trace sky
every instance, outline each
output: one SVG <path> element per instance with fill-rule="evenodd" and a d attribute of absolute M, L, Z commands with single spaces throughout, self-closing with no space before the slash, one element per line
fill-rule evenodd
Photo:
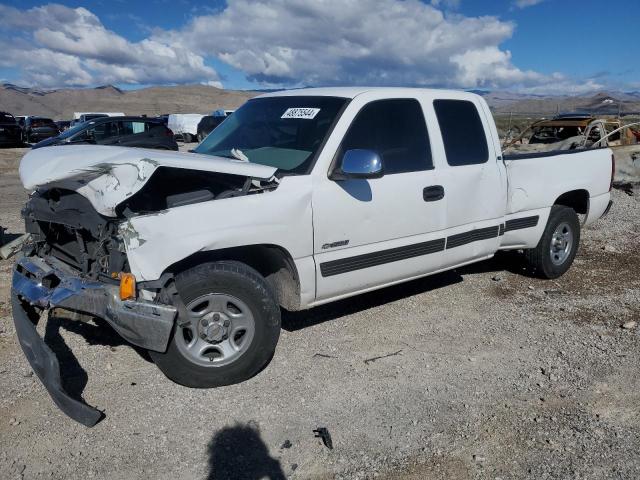
<path fill-rule="evenodd" d="M 116 0 L 49 3 L 27 0 L 0 0 L 0 81 L 39 88 L 88 87 L 110 84 L 127 89 L 153 85 L 204 84 L 231 89 L 294 88 L 304 86 L 364 85 L 414 86 L 493 90 L 548 94 L 578 94 L 604 90 L 640 91 L 640 69 L 632 53 L 640 16 L 637 0 L 608 0 L 604 9 L 602 1 L 588 0 L 223 0 L 205 2 L 185 0 Z"/>

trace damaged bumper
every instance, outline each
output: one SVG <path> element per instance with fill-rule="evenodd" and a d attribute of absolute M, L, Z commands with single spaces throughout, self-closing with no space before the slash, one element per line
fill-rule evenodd
<path fill-rule="evenodd" d="M 24 257 L 17 262 L 13 273 L 12 294 L 13 317 L 19 342 L 29 362 L 59 408 L 73 419 L 87 426 L 93 426 L 101 417 L 100 412 L 69 396 L 62 387 L 59 364 L 55 355 L 36 330 L 38 309 L 60 308 L 104 318 L 126 341 L 144 348 L 157 351 L 166 350 L 177 310 L 172 306 L 143 301 L 120 301 L 117 286 L 83 279 L 61 265 L 54 264 L 37 257 Z"/>

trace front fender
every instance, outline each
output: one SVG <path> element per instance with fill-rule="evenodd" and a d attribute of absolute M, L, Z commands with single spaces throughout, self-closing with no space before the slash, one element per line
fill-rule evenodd
<path fill-rule="evenodd" d="M 132 217 L 121 225 L 120 232 L 123 238 L 131 271 L 139 281 L 157 280 L 169 266 L 197 252 L 260 244 L 271 244 L 280 246 L 289 252 L 294 260 L 313 256 L 313 242 L 311 194 L 311 180 L 309 176 L 283 177 L 278 188 L 274 191 L 181 206 L 153 214 Z"/>

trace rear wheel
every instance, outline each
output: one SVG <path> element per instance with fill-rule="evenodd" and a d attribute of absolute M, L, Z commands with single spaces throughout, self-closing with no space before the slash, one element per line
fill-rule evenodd
<path fill-rule="evenodd" d="M 167 377 L 180 384 L 191 387 L 207 388 L 239 383 L 255 375 L 268 363 L 274 354 L 280 331 L 280 311 L 270 287 L 259 273 L 241 262 L 224 261 L 199 265 L 176 276 L 176 287 L 186 310 L 186 315 L 178 316 L 171 341 L 165 353 L 149 352 L 156 364 Z"/>
<path fill-rule="evenodd" d="M 525 250 L 525 255 L 528 262 L 538 276 L 549 279 L 560 277 L 570 268 L 578 249 L 580 240 L 580 225 L 578 216 L 572 208 L 560 205 L 554 205 L 551 210 L 547 224 L 538 245 L 533 249 Z"/>

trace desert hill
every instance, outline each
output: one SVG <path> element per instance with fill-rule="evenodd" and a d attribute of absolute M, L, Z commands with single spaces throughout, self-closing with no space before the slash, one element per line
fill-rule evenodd
<path fill-rule="evenodd" d="M 16 115 L 39 115 L 57 119 L 70 119 L 75 111 L 92 111 L 123 112 L 129 115 L 145 114 L 151 116 L 167 113 L 208 113 L 220 108 L 235 109 L 241 105 L 248 99 L 256 96 L 259 92 L 224 90 L 209 86 L 197 85 L 158 87 L 152 87 L 135 90 L 124 91 L 110 85 L 93 88 L 46 90 L 26 88 L 4 83 L 0 88 L 0 111 L 6 111 Z"/>

